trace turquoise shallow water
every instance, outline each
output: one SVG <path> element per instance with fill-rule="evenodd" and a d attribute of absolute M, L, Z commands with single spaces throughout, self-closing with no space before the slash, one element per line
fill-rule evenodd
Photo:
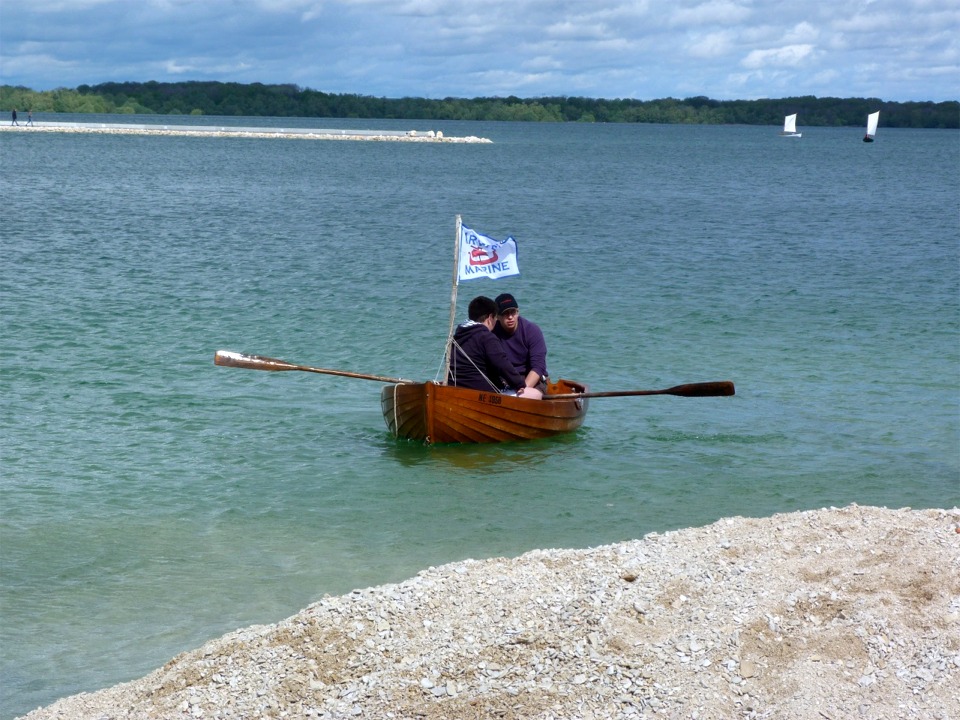
<path fill-rule="evenodd" d="M 867 146 L 856 129 L 805 129 L 801 140 L 779 138 L 779 128 L 425 123 L 420 129 L 490 137 L 492 146 L 15 133 L 0 134 L 4 172 L 0 180 L 0 319 L 4 344 L 0 378 L 0 561 L 0 717 L 12 717 L 59 697 L 140 676 L 182 651 L 239 626 L 280 620 L 325 594 L 401 580 L 427 566 L 470 557 L 512 556 L 537 547 L 588 547 L 719 519 L 852 503 L 940 508 L 960 504 L 960 141 L 957 132 L 885 129 Z M 379 413 L 379 383 L 298 373 L 273 374 L 213 367 L 213 351 L 225 348 L 358 372 L 426 379 L 437 375 L 448 317 L 456 213 L 474 230 L 519 239 L 521 277 L 461 284 L 459 317 L 471 296 L 511 291 L 547 334 L 552 374 L 587 381 L 594 390 L 661 388 L 684 382 L 732 379 L 735 398 L 612 398 L 594 400 L 584 427 L 572 436 L 524 445 L 424 448 L 390 439 Z M 220 120 L 256 126 L 266 119 Z"/>

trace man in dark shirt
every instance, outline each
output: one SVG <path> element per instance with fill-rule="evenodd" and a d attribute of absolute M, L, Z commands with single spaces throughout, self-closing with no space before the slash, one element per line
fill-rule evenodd
<path fill-rule="evenodd" d="M 540 393 L 535 390 L 531 392 L 524 386 L 523 376 L 518 373 L 509 359 L 501 343 L 492 332 L 497 322 L 497 306 L 493 300 L 484 296 L 478 296 L 471 301 L 468 307 L 469 321 L 458 326 L 454 334 L 448 383 L 455 386 L 500 392 L 502 388 L 532 399 L 539 399 Z"/>
<path fill-rule="evenodd" d="M 540 328 L 534 323 L 520 316 L 518 304 L 513 295 L 506 293 L 497 296 L 498 320 L 494 333 L 502 342 L 508 356 L 516 369 L 524 378 L 524 383 L 527 387 L 545 390 L 545 382 L 548 374 L 546 363 L 547 349 L 544 336 Z"/>

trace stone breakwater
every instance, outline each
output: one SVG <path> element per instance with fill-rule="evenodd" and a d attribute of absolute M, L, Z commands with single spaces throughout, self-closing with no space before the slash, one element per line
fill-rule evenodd
<path fill-rule="evenodd" d="M 462 137 L 447 137 L 440 131 L 415 131 L 357 130 L 290 128 L 251 128 L 223 126 L 132 125 L 107 123 L 78 123 L 36 122 L 31 125 L 0 125 L 0 131 L 27 132 L 84 133 L 132 135 L 247 138 L 397 142 L 474 144 L 481 143 L 492 143 L 489 139 L 472 136 Z"/>
<path fill-rule="evenodd" d="M 70 697 L 25 716 L 31 720 L 125 718 L 504 718 L 508 719 L 615 718 L 810 718 L 832 720 L 855 718 L 960 718 L 960 510 L 875 509 L 853 506 L 754 518 L 729 518 L 702 528 L 650 534 L 639 540 L 585 550 L 537 550 L 514 559 L 468 560 L 426 570 L 406 582 L 325 598 L 280 623 L 239 630 L 179 656 L 146 677 L 102 691 Z"/>

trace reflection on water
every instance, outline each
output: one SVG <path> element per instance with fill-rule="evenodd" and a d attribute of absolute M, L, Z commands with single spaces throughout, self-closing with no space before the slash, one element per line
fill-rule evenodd
<path fill-rule="evenodd" d="M 451 469 L 468 473 L 501 472 L 505 469 L 515 470 L 519 467 L 533 465 L 548 458 L 554 462 L 565 455 L 572 454 L 577 450 L 579 431 L 534 441 L 522 441 L 503 443 L 427 445 L 406 440 L 398 440 L 388 436 L 383 444 L 383 455 L 407 467 L 417 466 L 449 472 Z"/>

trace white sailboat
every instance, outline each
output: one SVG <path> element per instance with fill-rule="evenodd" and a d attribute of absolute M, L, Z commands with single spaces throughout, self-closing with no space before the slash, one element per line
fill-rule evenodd
<path fill-rule="evenodd" d="M 879 115 L 879 111 L 868 114 L 866 133 L 863 139 L 863 142 L 873 142 L 877 131 Z"/>
<path fill-rule="evenodd" d="M 784 137 L 794 137 L 798 138 L 802 137 L 802 133 L 796 131 L 796 123 L 797 113 L 785 116 L 784 126 L 783 131 L 779 134 Z"/>

